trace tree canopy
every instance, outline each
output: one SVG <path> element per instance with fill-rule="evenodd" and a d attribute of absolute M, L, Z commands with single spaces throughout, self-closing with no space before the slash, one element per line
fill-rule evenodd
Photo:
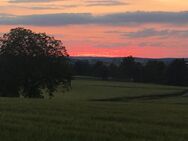
<path fill-rule="evenodd" d="M 57 40 L 53 37 L 49 36 L 44 33 L 36 33 L 28 29 L 22 28 L 14 28 L 16 29 L 11 29 L 9 33 L 3 35 L 0 39 L 0 96 L 18 97 L 22 95 L 22 96 L 27 97 L 43 97 L 42 93 L 42 89 L 46 89 L 51 97 L 57 86 L 61 83 L 66 87 L 68 87 L 67 83 L 70 83 L 71 76 L 70 69 L 68 54 L 63 44 L 60 40 Z"/>

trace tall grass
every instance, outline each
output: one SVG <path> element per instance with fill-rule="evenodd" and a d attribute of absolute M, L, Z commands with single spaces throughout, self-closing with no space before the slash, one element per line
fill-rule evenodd
<path fill-rule="evenodd" d="M 97 81 L 78 80 L 73 81 L 73 89 L 69 92 L 63 94 L 61 86 L 56 93 L 56 97 L 50 100 L 48 99 L 41 100 L 31 99 L 7 98 L 0 98 L 0 141 L 79 141 L 152 141 L 188 141 L 188 98 L 182 97 L 181 92 L 188 88 L 182 87 L 175 87 L 156 85 L 151 85 L 131 83 Z M 152 97 L 148 99 L 137 99 L 136 97 L 159 95 L 168 95 L 178 93 L 181 95 L 158 98 Z M 115 98 L 119 98 L 119 100 L 113 101 L 110 100 Z M 135 99 L 129 99 L 130 97 Z"/>

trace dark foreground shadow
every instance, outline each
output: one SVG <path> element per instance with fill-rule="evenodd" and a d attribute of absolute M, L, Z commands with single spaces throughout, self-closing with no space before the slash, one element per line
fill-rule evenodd
<path fill-rule="evenodd" d="M 98 84 L 100 85 L 94 84 L 96 85 L 90 85 L 88 86 L 93 86 L 97 87 L 95 86 L 100 87 L 113 88 L 124 88 L 122 89 L 127 88 L 133 89 L 131 88 L 145 89 L 155 89 L 153 87 L 141 86 L 122 86 L 116 85 L 118 86 L 110 85 L 102 85 Z M 162 90 L 168 90 L 170 89 L 167 87 L 160 87 L 160 86 L 158 87 Z M 178 88 L 170 88 L 172 90 L 181 90 Z"/>
<path fill-rule="evenodd" d="M 105 99 L 93 99 L 90 101 L 105 101 L 109 102 L 107 101 L 112 102 L 128 102 L 136 100 L 155 100 L 162 99 L 166 98 L 179 97 L 183 96 L 188 93 L 188 90 L 182 90 L 184 91 L 169 94 L 165 94 L 151 95 L 136 96 L 132 97 L 117 97 Z"/>

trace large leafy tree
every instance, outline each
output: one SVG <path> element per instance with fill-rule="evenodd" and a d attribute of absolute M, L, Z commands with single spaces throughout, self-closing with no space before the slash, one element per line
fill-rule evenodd
<path fill-rule="evenodd" d="M 68 54 L 66 50 L 61 41 L 49 36 L 44 33 L 35 33 L 28 29 L 20 28 L 16 28 L 11 30 L 8 34 L 4 34 L 0 41 L 0 96 L 16 97 L 20 96 L 29 97 L 42 97 L 42 89 L 47 89 L 50 96 L 52 96 L 58 85 L 62 83 L 67 89 L 69 85 L 71 80 L 71 76 L 69 64 Z"/>

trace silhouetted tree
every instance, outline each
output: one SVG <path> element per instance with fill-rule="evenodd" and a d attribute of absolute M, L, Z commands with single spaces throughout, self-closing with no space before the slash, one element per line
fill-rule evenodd
<path fill-rule="evenodd" d="M 119 75 L 119 69 L 117 65 L 113 63 L 112 63 L 108 66 L 109 72 L 109 76 L 113 78 L 117 78 Z"/>
<path fill-rule="evenodd" d="M 123 58 L 123 59 L 120 65 L 121 76 L 125 78 L 126 80 L 133 81 L 140 81 L 141 77 L 142 65 L 139 63 L 134 61 L 136 60 L 131 56 L 130 56 Z"/>
<path fill-rule="evenodd" d="M 144 82 L 157 83 L 164 83 L 165 75 L 166 67 L 164 63 L 160 61 L 149 61 L 149 63 L 148 61 L 144 67 L 143 72 L 143 78 Z"/>
<path fill-rule="evenodd" d="M 88 62 L 90 61 L 85 60 L 87 61 L 78 60 L 74 63 L 74 67 L 75 75 L 87 75 L 85 76 L 90 75 L 91 75 L 91 67 L 92 67 L 90 63 Z"/>
<path fill-rule="evenodd" d="M 46 88 L 51 97 L 54 91 L 55 91 L 57 86 L 61 83 L 66 87 L 68 87 L 67 83 L 71 81 L 71 76 L 69 64 L 68 54 L 66 50 L 61 41 L 49 36 L 44 33 L 35 33 L 28 29 L 20 28 L 16 28 L 11 30 L 8 34 L 4 34 L 0 41 L 0 96 L 6 96 L 17 97 L 21 95 L 25 97 L 32 97 L 34 98 L 39 97 L 43 97 L 42 94 L 41 89 Z"/>
<path fill-rule="evenodd" d="M 143 65 L 141 63 L 137 62 L 135 62 L 134 69 L 134 73 L 133 78 L 135 82 L 142 82 L 143 80 Z"/>
<path fill-rule="evenodd" d="M 102 78 L 103 80 L 107 80 L 109 76 L 109 70 L 107 66 L 102 62 L 101 61 L 97 61 L 93 66 L 93 70 L 94 76 Z"/>
<path fill-rule="evenodd" d="M 173 85 L 188 85 L 188 69 L 186 63 L 184 59 L 178 59 L 174 60 L 171 64 L 169 64 L 166 75 L 167 79 L 167 83 Z"/>

